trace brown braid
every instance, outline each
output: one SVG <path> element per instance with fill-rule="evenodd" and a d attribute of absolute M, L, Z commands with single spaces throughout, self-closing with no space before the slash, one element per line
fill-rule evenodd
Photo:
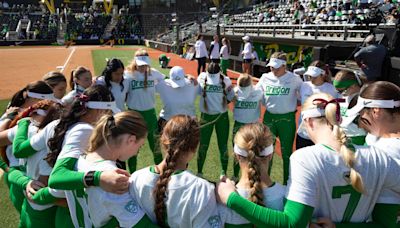
<path fill-rule="evenodd" d="M 223 90 L 223 95 L 222 106 L 225 108 L 227 104 L 227 96 L 226 85 L 224 81 L 224 77 L 221 73 L 220 75 L 220 80 Z"/>
<path fill-rule="evenodd" d="M 194 153 L 198 147 L 200 134 L 200 129 L 197 120 L 185 115 L 177 115 L 167 122 L 164 129 L 160 140 L 163 149 L 166 153 L 165 161 L 166 165 L 160 172 L 160 176 L 156 183 L 153 193 L 155 202 L 154 211 L 159 226 L 164 227 L 169 226 L 165 223 L 166 207 L 165 202 L 168 192 L 168 184 L 170 179 L 176 168 L 178 159 L 190 153 Z"/>
<path fill-rule="evenodd" d="M 248 165 L 249 169 L 248 172 L 250 188 L 250 195 L 249 200 L 259 205 L 264 206 L 265 206 L 263 200 L 263 192 L 261 182 L 261 178 L 260 169 L 256 160 L 257 159 L 256 154 L 259 154 L 259 151 L 256 153 L 251 149 L 247 151 L 248 153 L 248 158 L 247 156 L 248 161 Z"/>
<path fill-rule="evenodd" d="M 207 112 L 208 111 L 208 107 L 206 99 L 206 95 L 207 83 L 207 75 L 205 78 L 203 92 L 202 96 L 204 100 L 204 108 Z"/>

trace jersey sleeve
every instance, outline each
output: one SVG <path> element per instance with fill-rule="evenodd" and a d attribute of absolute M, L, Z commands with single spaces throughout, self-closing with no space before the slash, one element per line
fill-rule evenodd
<path fill-rule="evenodd" d="M 8 129 L 7 133 L 7 137 L 10 142 L 13 142 L 14 139 L 17 131 L 18 130 L 18 126 L 17 125 L 12 128 Z"/>
<path fill-rule="evenodd" d="M 61 151 L 57 159 L 61 159 L 71 157 L 69 158 L 74 158 L 78 159 L 81 154 L 81 151 L 86 149 L 88 144 L 89 138 L 91 134 L 93 129 L 90 127 L 84 126 L 86 127 L 81 128 L 71 131 L 65 139 L 64 138 L 65 141 Z"/>
<path fill-rule="evenodd" d="M 33 149 L 28 138 L 28 132 L 30 121 L 26 120 L 20 120 L 18 124 L 18 129 L 14 138 L 13 145 L 13 153 L 16 158 L 25 158 L 30 156 L 37 152 Z"/>
<path fill-rule="evenodd" d="M 387 175 L 385 179 L 385 183 L 384 187 L 381 192 L 377 201 L 377 203 L 390 204 L 400 204 L 400 161 L 392 158 L 388 156 L 388 160 L 387 169 L 388 170 Z"/>
<path fill-rule="evenodd" d="M 54 132 L 54 128 L 58 123 L 58 121 L 54 121 L 50 123 L 49 123 L 45 128 L 38 132 L 38 134 L 33 135 L 30 139 L 30 143 L 33 149 L 37 150 L 35 151 L 40 151 L 46 149 L 47 145 L 47 135 L 53 135 L 53 134 L 50 134 L 50 130 L 53 133 Z"/>
<path fill-rule="evenodd" d="M 192 222 L 193 226 L 194 227 L 200 227 L 209 228 L 222 227 L 223 225 L 220 217 L 218 211 L 217 203 L 214 192 L 214 188 L 211 189 L 213 190 L 206 195 L 200 194 L 196 194 L 198 195 L 196 200 L 197 202 L 195 206 L 200 206 L 197 208 L 192 209 L 196 211 L 198 212 L 194 215 Z"/>
<path fill-rule="evenodd" d="M 59 199 L 59 198 L 63 198 L 65 197 L 61 194 L 54 193 L 57 192 L 64 192 L 62 191 L 56 190 L 52 190 L 48 187 L 47 187 L 39 189 L 32 197 L 32 200 L 36 203 L 40 205 L 44 205 L 53 203 Z M 59 196 L 61 197 L 56 197 Z"/>
<path fill-rule="evenodd" d="M 117 219 L 119 223 L 120 227 L 134 227 L 142 219 L 145 214 L 138 204 L 135 199 L 134 199 L 127 193 L 120 195 L 110 193 L 106 193 L 102 199 L 104 208 L 106 208 L 109 214 Z"/>
<path fill-rule="evenodd" d="M 12 167 L 9 169 L 8 176 L 8 182 L 11 183 L 15 184 L 17 186 L 22 189 L 25 189 L 27 185 L 31 179 L 25 175 L 25 173 L 21 171 L 19 167 Z"/>
<path fill-rule="evenodd" d="M 317 203 L 318 192 L 318 188 L 317 179 L 312 170 L 311 171 L 312 166 L 307 164 L 298 152 L 293 154 L 290 159 L 290 176 L 287 188 L 288 190 L 286 199 L 296 202 L 313 207 L 316 207 Z"/>

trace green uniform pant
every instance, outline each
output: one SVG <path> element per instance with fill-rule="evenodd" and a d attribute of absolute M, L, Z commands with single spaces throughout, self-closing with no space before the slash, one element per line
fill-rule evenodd
<path fill-rule="evenodd" d="M 225 60 L 226 59 L 221 59 L 220 62 L 220 66 L 221 70 L 224 75 L 227 75 L 227 70 L 229 66 L 229 59 Z"/>
<path fill-rule="evenodd" d="M 279 137 L 281 145 L 281 150 L 283 162 L 283 184 L 286 185 L 288 179 L 289 173 L 289 160 L 291 153 L 292 155 L 293 144 L 296 132 L 295 112 L 288 113 L 284 114 L 273 114 L 266 111 L 264 115 L 263 123 L 268 126 L 270 130 L 275 137 Z M 272 164 L 272 159 L 271 162 L 270 171 Z"/>
<path fill-rule="evenodd" d="M 22 208 L 20 219 L 19 227 L 22 228 L 26 228 L 47 227 L 45 228 L 55 227 L 55 217 L 57 209 L 58 208 L 54 206 L 50 208 L 40 211 L 33 209 L 26 199 L 25 199 L 23 203 Z"/>
<path fill-rule="evenodd" d="M 151 110 L 141 111 L 136 111 L 141 114 L 145 121 L 147 126 L 148 131 L 148 135 L 147 137 L 150 148 L 153 154 L 153 159 L 155 164 L 158 164 L 163 160 L 159 144 L 159 135 L 157 129 L 157 118 L 156 114 L 155 109 L 149 109 Z M 128 164 L 129 170 L 132 174 L 136 169 L 137 163 L 137 156 L 133 156 L 128 160 Z"/>
<path fill-rule="evenodd" d="M 55 224 L 56 228 L 69 228 L 74 227 L 70 214 L 69 209 L 68 207 L 63 207 L 59 206 L 58 208 L 57 206 L 57 211 L 55 217 Z"/>
<path fill-rule="evenodd" d="M 221 174 L 225 175 L 227 170 L 228 163 L 229 157 L 227 151 L 227 146 L 229 135 L 229 121 L 228 112 L 226 112 L 221 114 L 211 115 L 205 113 L 201 113 L 201 124 L 202 126 L 200 130 L 200 147 L 199 147 L 197 163 L 198 167 L 198 173 L 203 173 L 203 168 L 207 153 L 212 133 L 215 125 L 218 144 L 218 148 L 220 153 L 220 160 L 222 167 L 222 172 Z"/>
<path fill-rule="evenodd" d="M 234 145 L 234 139 L 236 134 L 241 127 L 245 125 L 245 123 L 240 123 L 242 122 L 235 121 L 234 124 L 233 128 L 232 141 L 232 145 Z M 234 156 L 233 163 L 233 165 L 234 177 L 238 177 L 240 169 L 239 163 L 238 162 Z"/>
<path fill-rule="evenodd" d="M 13 205 L 20 214 L 21 214 L 21 211 L 22 207 L 25 197 L 24 193 L 23 195 L 24 189 L 20 188 L 21 187 L 17 185 L 12 183 L 9 183 L 9 193 L 10 199 Z"/>

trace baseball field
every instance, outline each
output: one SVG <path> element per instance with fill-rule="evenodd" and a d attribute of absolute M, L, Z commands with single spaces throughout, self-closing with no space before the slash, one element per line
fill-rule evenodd
<path fill-rule="evenodd" d="M 0 48 L 0 79 L 0 113 L 3 113 L 9 100 L 14 93 L 25 86 L 29 82 L 41 79 L 43 75 L 49 71 L 56 70 L 61 71 L 69 79 L 70 71 L 78 66 L 85 66 L 91 69 L 93 76 L 100 75 L 106 63 L 106 58 L 119 58 L 127 65 L 132 59 L 136 50 L 144 47 L 138 46 L 116 46 L 112 48 L 108 47 L 88 46 L 75 46 L 68 48 L 57 46 L 21 47 L 17 46 Z M 0 189 L 0 227 L 18 227 L 19 216 L 9 201 L 8 189 L 1 176 Z M 217 144 L 215 134 L 211 139 L 211 141 L 204 169 L 204 177 L 215 182 L 219 176 L 220 165 L 219 161 Z M 170 66 L 182 66 L 187 74 L 197 75 L 196 71 L 197 63 L 183 59 L 176 55 L 168 53 L 167 56 L 171 58 Z M 138 163 L 138 169 L 152 164 L 152 157 L 150 149 L 147 144 L 139 152 Z M 276 152 L 272 170 L 272 179 L 278 182 L 282 182 L 282 161 Z M 169 69 L 161 69 L 158 63 L 158 57 L 162 52 L 152 49 L 147 48 L 150 55 L 152 66 L 163 73 L 168 76 Z M 228 176 L 232 177 L 232 144 L 229 143 L 230 158 L 229 165 Z M 193 159 L 188 168 L 196 174 L 197 168 L 196 159 Z M 158 96 L 156 99 L 156 110 L 158 113 L 163 106 Z M 229 111 L 230 121 L 230 129 L 232 129 L 233 121 L 232 113 Z M 233 78 L 237 77 L 237 73 L 229 71 L 228 75 Z"/>

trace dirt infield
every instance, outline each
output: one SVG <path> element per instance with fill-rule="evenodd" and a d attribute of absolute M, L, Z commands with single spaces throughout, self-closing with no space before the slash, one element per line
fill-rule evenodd
<path fill-rule="evenodd" d="M 132 50 L 136 48 L 122 47 L 114 47 L 116 48 L 93 46 L 75 46 L 68 48 L 63 47 L 39 46 L 33 46 L 31 47 L 24 47 L 4 48 L 0 49 L 0 57 L 1 61 L 0 68 L 0 76 L 1 80 L 0 85 L 0 99 L 8 99 L 17 91 L 22 88 L 28 83 L 35 80 L 40 80 L 45 73 L 54 70 L 62 71 L 68 79 L 71 70 L 81 65 L 89 68 L 94 73 L 91 51 L 94 50 Z M 197 61 L 190 61 L 181 58 L 175 54 L 167 53 L 167 56 L 171 58 L 170 66 L 174 66 L 178 65 L 184 67 L 186 73 L 196 75 Z M 163 52 L 156 50 L 147 48 L 151 57 L 157 59 Z M 228 75 L 233 76 L 236 74 L 231 71 Z"/>

